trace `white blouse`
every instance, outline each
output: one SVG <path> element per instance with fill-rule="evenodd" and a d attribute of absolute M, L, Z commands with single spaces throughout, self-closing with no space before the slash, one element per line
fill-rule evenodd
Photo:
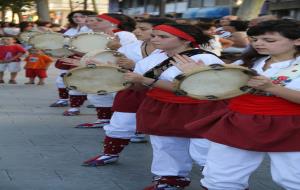
<path fill-rule="evenodd" d="M 198 54 L 190 57 L 196 61 L 202 61 L 205 65 L 218 64 L 223 64 L 224 62 L 222 60 L 215 56 L 211 54 Z M 176 67 L 174 66 L 173 66 L 169 68 L 160 75 L 159 79 L 164 80 L 173 81 L 175 77 L 183 73 L 183 72 Z"/>
<path fill-rule="evenodd" d="M 155 51 L 150 54 L 150 55 L 136 63 L 135 65 L 134 72 L 136 73 L 143 74 L 145 73 L 168 58 L 167 54 L 166 53 L 161 51 L 162 50 L 155 50 Z"/>
<path fill-rule="evenodd" d="M 134 72 L 138 73 L 143 74 L 168 58 L 167 54 L 166 53 L 161 51 L 162 50 L 155 50 L 155 52 L 151 54 L 151 55 L 136 63 L 136 68 L 135 66 Z M 217 57 L 211 54 L 198 54 L 190 57 L 197 62 L 198 60 L 203 61 L 206 65 L 217 64 L 223 64 L 224 62 Z M 164 80 L 173 81 L 173 80 L 177 75 L 182 74 L 182 70 L 181 72 L 177 67 L 173 66 L 169 68 L 160 75 L 159 79 Z"/>
<path fill-rule="evenodd" d="M 142 47 L 143 41 L 137 41 L 137 42 L 126 45 L 123 46 L 118 49 L 118 52 L 122 53 L 128 58 L 132 60 L 136 63 L 140 61 L 144 58 L 142 54 Z M 149 54 L 147 57 L 153 54 L 161 52 L 161 50 L 155 50 Z"/>
<path fill-rule="evenodd" d="M 78 28 L 71 28 L 67 30 L 64 34 L 64 36 L 69 36 L 71 37 L 76 35 L 82 33 L 92 32 L 93 31 L 86 26 L 81 26 L 83 27 L 80 27 L 79 31 Z"/>
<path fill-rule="evenodd" d="M 134 43 L 138 41 L 136 37 L 133 33 L 126 31 L 119 31 L 121 32 L 116 32 L 115 35 L 119 37 L 121 46 L 124 46 L 129 44 Z"/>
<path fill-rule="evenodd" d="M 253 67 L 253 69 L 257 71 L 258 74 L 265 76 L 269 78 L 275 76 L 281 71 L 297 63 L 300 64 L 300 57 L 299 55 L 296 59 L 288 60 L 271 64 L 269 68 L 264 71 L 263 68 L 269 58 L 269 56 L 266 56 L 256 61 Z M 295 90 L 300 91 L 300 75 L 299 77 L 294 79 L 285 86 L 287 88 Z"/>
<path fill-rule="evenodd" d="M 118 51 L 119 52 L 123 54 L 129 59 L 133 60 L 135 63 L 143 59 L 142 50 L 141 52 L 141 47 L 143 43 L 143 41 L 136 41 L 136 42 L 125 45 L 119 48 Z"/>

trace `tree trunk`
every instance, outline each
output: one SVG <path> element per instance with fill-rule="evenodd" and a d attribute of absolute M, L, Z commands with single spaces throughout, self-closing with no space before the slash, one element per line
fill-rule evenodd
<path fill-rule="evenodd" d="M 97 5 L 95 0 L 92 0 L 93 9 L 97 14 L 98 12 Z"/>
<path fill-rule="evenodd" d="M 73 10 L 73 5 L 72 0 L 69 0 L 70 13 L 71 12 L 73 12 L 74 8 Z"/>
<path fill-rule="evenodd" d="M 50 21 L 49 10 L 48 0 L 36 0 L 37 7 L 37 11 L 39 19 L 39 20 L 46 21 Z"/>
<path fill-rule="evenodd" d="M 83 5 L 84 5 L 83 9 L 86 10 L 87 10 L 87 0 L 84 0 Z"/>
<path fill-rule="evenodd" d="M 254 0 L 256 1 L 250 0 L 244 0 L 242 4 L 241 5 L 238 10 L 237 15 L 241 20 L 250 20 L 257 17 L 259 15 L 261 8 L 263 5 L 265 1 L 266 0 Z"/>
<path fill-rule="evenodd" d="M 1 11 L 2 15 L 1 21 L 2 20 L 3 22 L 7 21 L 5 19 L 6 11 L 4 7 Z"/>
<path fill-rule="evenodd" d="M 22 12 L 18 12 L 17 14 L 19 19 L 19 22 L 22 22 L 23 21 L 23 17 Z"/>
<path fill-rule="evenodd" d="M 15 20 L 15 12 L 12 12 L 12 20 L 11 21 L 12 23 L 16 23 Z"/>

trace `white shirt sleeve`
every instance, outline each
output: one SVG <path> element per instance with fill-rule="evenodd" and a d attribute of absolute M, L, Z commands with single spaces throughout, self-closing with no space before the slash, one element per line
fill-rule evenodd
<path fill-rule="evenodd" d="M 125 31 L 120 31 L 122 32 L 116 32 L 115 35 L 117 35 L 119 37 L 121 46 L 124 46 L 128 44 L 133 43 L 138 41 L 136 37 L 133 33 Z"/>

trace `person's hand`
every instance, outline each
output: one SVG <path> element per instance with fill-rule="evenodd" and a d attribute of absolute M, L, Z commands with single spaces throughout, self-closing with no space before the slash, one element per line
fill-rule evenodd
<path fill-rule="evenodd" d="M 133 72 L 128 72 L 124 74 L 124 79 L 126 82 L 137 83 L 142 83 L 143 81 L 143 77 L 144 79 L 143 75 L 138 74 Z"/>
<path fill-rule="evenodd" d="M 170 63 L 177 67 L 180 70 L 185 73 L 186 73 L 193 70 L 194 68 L 204 66 L 205 64 L 201 61 L 195 61 L 189 57 L 185 55 L 176 55 L 172 58 L 174 58 L 174 61 L 170 61 Z"/>
<path fill-rule="evenodd" d="M 82 57 L 74 55 L 73 57 L 72 55 L 72 59 L 75 59 L 80 60 Z"/>
<path fill-rule="evenodd" d="M 126 69 L 130 69 L 129 70 L 134 68 L 135 64 L 133 60 L 129 59 L 126 57 L 122 57 L 118 59 L 117 64 L 119 66 L 122 68 Z"/>
<path fill-rule="evenodd" d="M 276 84 L 273 84 L 271 79 L 268 78 L 264 76 L 254 76 L 252 77 L 251 77 L 247 84 L 247 85 L 251 87 L 259 90 L 268 91 L 268 89 L 275 87 L 276 87 Z"/>
<path fill-rule="evenodd" d="M 120 48 L 121 46 L 120 42 L 118 41 L 120 40 L 115 39 L 110 41 L 106 44 L 107 48 L 108 48 L 112 50 L 116 50 Z"/>
<path fill-rule="evenodd" d="M 63 62 L 63 64 L 67 65 L 71 65 L 78 66 L 80 63 L 79 64 L 80 60 L 72 58 L 61 58 L 58 60 Z"/>
<path fill-rule="evenodd" d="M 107 30 L 105 31 L 103 32 L 111 37 L 115 37 L 115 33 L 111 30 Z"/>

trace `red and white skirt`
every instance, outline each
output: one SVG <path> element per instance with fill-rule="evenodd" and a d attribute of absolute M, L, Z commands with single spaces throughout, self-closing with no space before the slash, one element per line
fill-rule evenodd
<path fill-rule="evenodd" d="M 253 97 L 248 96 L 238 98 L 243 101 L 245 105 L 241 105 L 241 109 L 249 105 L 249 101 L 254 100 L 251 104 L 251 109 L 259 111 L 263 106 L 264 103 L 271 108 L 266 111 L 274 113 L 274 115 L 258 113 L 254 114 L 247 113 L 243 113 L 234 110 L 233 104 L 231 102 L 226 109 L 220 110 L 208 116 L 188 124 L 185 127 L 188 131 L 196 133 L 201 136 L 215 142 L 242 149 L 254 151 L 271 152 L 283 152 L 300 151 L 300 116 L 297 110 L 300 105 L 293 105 L 290 102 L 285 102 L 276 98 L 271 99 L 266 97 L 262 97 L 261 101 L 258 101 L 260 97 Z M 279 105 L 289 103 L 291 104 L 281 109 Z M 279 115 L 275 112 L 282 112 L 283 115 Z M 295 114 L 288 113 L 288 109 Z"/>
<path fill-rule="evenodd" d="M 140 105 L 144 99 L 146 95 L 146 93 L 148 89 L 138 90 L 130 89 L 127 89 L 117 92 L 116 96 L 115 96 L 112 108 L 113 111 L 122 112 L 132 113 L 136 113 Z"/>
<path fill-rule="evenodd" d="M 142 133 L 147 134 L 162 136 L 171 136 L 193 138 L 202 137 L 195 132 L 196 131 L 187 130 L 184 126 L 189 123 L 198 119 L 206 116 L 217 110 L 221 110 L 225 108 L 227 102 L 223 101 L 210 101 L 196 104 L 172 103 L 160 101 L 147 96 L 142 103 L 139 108 L 137 112 L 137 131 Z"/>

